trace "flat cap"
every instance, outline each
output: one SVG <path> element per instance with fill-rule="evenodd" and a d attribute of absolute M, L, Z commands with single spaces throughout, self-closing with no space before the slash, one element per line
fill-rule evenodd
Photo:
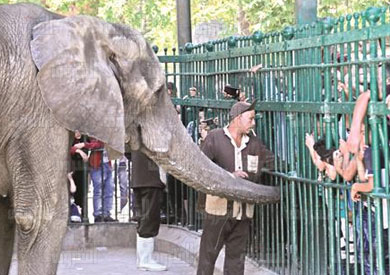
<path fill-rule="evenodd" d="M 246 102 L 240 101 L 234 104 L 231 108 L 229 114 L 229 118 L 231 122 L 235 117 L 236 117 L 245 112 L 250 111 L 255 109 L 256 101 L 255 99 L 251 104 Z"/>

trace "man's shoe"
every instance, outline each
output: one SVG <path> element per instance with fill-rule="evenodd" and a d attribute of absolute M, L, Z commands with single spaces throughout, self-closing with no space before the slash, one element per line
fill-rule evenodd
<path fill-rule="evenodd" d="M 114 219 L 110 216 L 106 216 L 108 217 L 104 217 L 104 222 L 118 222 L 118 220 Z"/>
<path fill-rule="evenodd" d="M 104 222 L 104 217 L 101 215 L 99 215 L 95 217 L 94 220 L 95 223 L 102 222 Z"/>

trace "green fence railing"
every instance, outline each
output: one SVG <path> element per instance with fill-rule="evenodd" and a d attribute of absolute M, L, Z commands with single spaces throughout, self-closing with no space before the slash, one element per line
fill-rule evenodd
<path fill-rule="evenodd" d="M 389 88 L 390 18 L 388 8 L 370 8 L 363 12 L 334 19 L 324 19 L 312 24 L 296 28 L 288 27 L 282 31 L 264 34 L 259 31 L 248 37 L 231 37 L 198 45 L 187 44 L 184 48 L 168 56 L 167 48 L 159 59 L 164 65 L 168 82 L 173 82 L 178 92 L 172 103 L 180 105 L 183 122 L 186 127 L 192 121 L 194 142 L 198 142 L 199 119 L 216 118 L 219 128 L 227 123 L 227 113 L 235 100 L 224 99 L 223 88 L 227 83 L 239 87 L 249 100 L 257 99 L 257 134 L 276 155 L 276 172 L 267 172 L 268 184 L 281 186 L 281 202 L 273 205 L 258 205 L 252 225 L 248 247 L 248 255 L 262 265 L 280 274 L 389 274 L 389 232 L 388 228 L 389 208 L 388 138 L 387 117 L 390 113 L 385 104 L 386 92 Z M 352 202 L 350 198 L 351 184 L 359 180 L 356 176 L 350 183 L 339 176 L 333 181 L 326 177 L 322 181 L 319 173 L 313 164 L 305 144 L 306 133 L 313 133 L 315 138 L 325 137 L 327 147 L 339 147 L 339 139 L 347 139 L 356 99 L 369 88 L 371 96 L 365 120 L 367 144 L 371 145 L 374 179 L 374 191 L 362 196 L 361 202 Z M 185 217 L 180 221 L 194 230 L 201 228 L 201 216 L 195 210 L 196 192 L 189 188 L 184 188 L 181 183 L 172 183 L 169 189 L 168 207 L 175 217 Z M 194 97 L 188 96 L 188 89 L 196 86 L 198 94 Z M 256 71 L 250 69 L 260 64 L 261 68 Z M 176 199 L 178 194 L 185 195 L 185 199 Z M 381 154 L 385 161 L 380 163 Z"/>

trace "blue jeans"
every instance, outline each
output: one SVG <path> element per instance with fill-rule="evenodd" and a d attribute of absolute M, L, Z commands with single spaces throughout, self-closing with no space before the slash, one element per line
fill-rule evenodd
<path fill-rule="evenodd" d="M 90 172 L 93 184 L 94 191 L 93 198 L 93 204 L 94 210 L 93 214 L 95 217 L 101 215 L 106 216 L 110 216 L 110 212 L 112 208 L 113 202 L 113 197 L 114 183 L 112 179 L 112 170 L 109 163 L 103 163 L 103 174 L 102 171 L 102 166 L 96 169 L 92 169 Z M 102 200 L 102 193 L 104 193 L 104 196 Z M 103 186 L 101 185 L 103 181 Z"/>

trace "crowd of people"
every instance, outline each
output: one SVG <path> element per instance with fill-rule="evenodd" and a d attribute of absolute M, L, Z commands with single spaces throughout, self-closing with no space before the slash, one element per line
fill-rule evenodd
<path fill-rule="evenodd" d="M 357 261 L 363 265 L 365 274 L 371 274 L 371 268 L 376 275 L 376 263 L 370 264 L 370 245 L 373 249 L 372 253 L 376 254 L 375 213 L 373 203 L 369 204 L 365 196 L 363 203 L 359 203 L 362 199 L 362 195 L 372 192 L 374 188 L 374 171 L 373 160 L 372 131 L 364 122 L 372 91 L 362 89 L 363 85 L 348 87 L 347 83 L 356 83 L 357 75 L 344 72 L 345 76 L 343 80 L 339 78 L 337 87 L 342 98 L 349 98 L 352 90 L 357 96 L 352 118 L 347 115 L 345 123 L 345 133 L 340 130 L 339 137 L 346 136 L 346 140 L 340 138 L 337 147 L 327 147 L 325 137 L 319 138 L 316 142 L 313 133 L 307 133 L 305 144 L 309 151 L 312 161 L 318 170 L 319 181 L 323 181 L 325 176 L 331 181 L 335 181 L 338 175 L 350 186 L 340 193 L 348 199 L 342 219 L 344 226 L 340 227 L 343 235 L 342 242 L 346 245 L 351 242 L 354 234 L 349 234 L 350 240 L 345 240 L 347 230 L 356 233 L 356 251 L 349 251 L 356 256 L 350 262 Z M 378 88 L 378 100 L 384 101 L 389 109 L 390 100 L 390 85 L 382 83 L 382 71 L 378 70 L 377 84 Z M 380 179 L 381 187 L 385 185 L 384 147 L 378 148 L 379 162 Z M 387 243 L 388 229 L 387 200 L 383 198 L 383 231 L 384 243 Z M 348 223 L 345 227 L 345 221 L 348 212 Z M 388 274 L 388 264 L 386 264 L 386 274 Z M 343 267 L 343 275 L 348 267 Z M 382 146 L 389 146 L 388 143 Z M 386 85 L 386 89 L 381 88 Z M 387 123 L 389 129 L 389 119 Z"/>
<path fill-rule="evenodd" d="M 112 165 L 108 158 L 107 152 L 104 147 L 104 143 L 96 139 L 81 135 L 79 131 L 75 131 L 74 138 L 70 151 L 72 162 L 71 171 L 68 175 L 69 182 L 73 188 L 70 188 L 71 195 L 71 213 L 70 220 L 73 222 L 81 222 L 83 217 L 87 216 L 84 212 L 86 208 L 88 188 L 87 182 L 86 171 L 89 171 L 93 186 L 93 210 L 94 222 L 113 222 L 118 221 L 112 217 L 111 212 L 113 205 L 114 182 L 112 177 L 113 169 Z M 122 168 L 126 163 L 127 159 L 124 156 L 120 161 L 118 170 L 121 194 L 121 209 L 126 205 L 127 201 L 128 179 L 126 171 Z"/>

